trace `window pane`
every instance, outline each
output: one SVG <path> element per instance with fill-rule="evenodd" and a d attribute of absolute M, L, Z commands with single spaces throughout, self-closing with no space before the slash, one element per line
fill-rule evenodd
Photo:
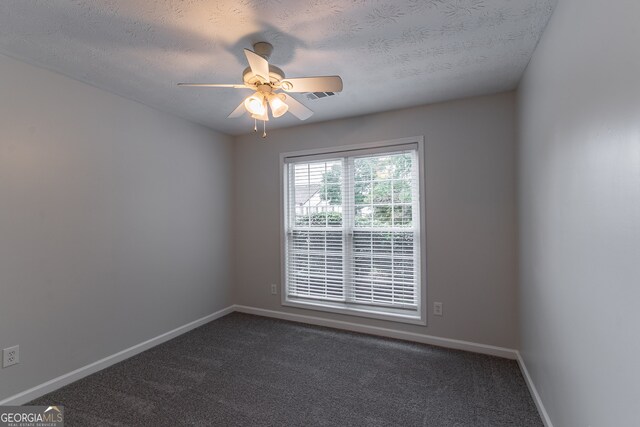
<path fill-rule="evenodd" d="M 410 206 L 412 201 L 413 183 L 412 179 L 413 175 L 412 156 L 408 153 L 363 157 L 354 159 L 354 172 L 355 176 L 354 195 L 354 201 L 356 208 L 355 227 L 390 227 L 399 226 L 404 227 L 411 226 L 411 211 L 401 207 L 405 205 Z M 369 210 L 359 207 L 369 204 Z"/>
<path fill-rule="evenodd" d="M 412 225 L 412 207 L 409 205 L 403 205 L 399 206 L 397 204 L 394 208 L 393 216 L 394 220 L 394 226 L 403 227 L 407 227 Z"/>
<path fill-rule="evenodd" d="M 372 203 L 371 192 L 372 194 L 371 186 L 371 182 L 356 182 L 354 188 L 354 197 L 355 205 L 360 205 L 364 204 L 368 205 Z"/>
<path fill-rule="evenodd" d="M 412 199 L 412 192 L 411 181 L 403 179 L 401 180 L 393 180 L 393 203 L 411 203 Z"/>
<path fill-rule="evenodd" d="M 355 231 L 353 237 L 354 256 L 353 261 L 353 297 L 356 302 L 377 305 L 402 305 L 417 306 L 416 275 L 414 269 L 413 232 L 379 232 Z"/>
<path fill-rule="evenodd" d="M 393 174 L 394 166 L 396 160 L 400 156 L 394 155 L 396 156 L 380 156 L 363 159 L 365 161 L 370 161 L 372 166 L 374 180 L 382 180 L 392 178 Z"/>
<path fill-rule="evenodd" d="M 373 203 L 391 203 L 392 199 L 392 181 L 386 180 L 382 181 L 373 182 L 373 188 L 372 192 L 373 198 Z"/>
<path fill-rule="evenodd" d="M 343 235 L 341 231 L 293 231 L 289 238 L 287 254 L 288 260 L 287 266 L 288 288 L 288 295 L 311 298 L 318 298 L 332 300 L 344 300 L 343 273 Z"/>
<path fill-rule="evenodd" d="M 395 156 L 393 160 L 393 178 L 400 179 L 412 179 L 412 157 L 410 153 L 404 153 Z"/>
<path fill-rule="evenodd" d="M 354 162 L 354 182 L 358 183 L 359 182 L 369 182 L 372 178 L 372 174 L 373 172 L 371 166 L 371 162 L 366 159 L 357 158 Z"/>
<path fill-rule="evenodd" d="M 355 226 L 370 227 L 372 226 L 373 212 L 373 208 L 369 206 L 356 206 L 355 211 Z"/>
<path fill-rule="evenodd" d="M 342 160 L 332 160 L 328 161 L 299 164 L 294 165 L 292 192 L 295 203 L 293 217 L 293 222 L 295 226 L 318 227 L 340 227 L 342 223 Z"/>
<path fill-rule="evenodd" d="M 392 225 L 392 210 L 390 206 L 373 206 L 373 226 L 381 226 L 386 227 Z"/>

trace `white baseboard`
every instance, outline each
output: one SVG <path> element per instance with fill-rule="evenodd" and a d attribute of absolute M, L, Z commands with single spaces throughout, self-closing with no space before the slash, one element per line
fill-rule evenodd
<path fill-rule="evenodd" d="M 395 330 L 391 329 L 323 318 L 319 317 L 295 314 L 240 305 L 235 305 L 234 309 L 239 312 L 286 320 L 303 323 L 323 326 L 380 336 L 427 344 L 454 349 L 462 350 L 501 357 L 514 360 L 517 359 L 517 351 L 512 349 L 458 340 Z"/>
<path fill-rule="evenodd" d="M 234 311 L 233 305 L 223 309 L 172 330 L 94 362 L 41 384 L 0 401 L 0 405 L 21 405 L 57 389 L 133 356 L 185 333 L 209 322 L 219 318 Z"/>
<path fill-rule="evenodd" d="M 545 426 L 546 427 L 553 427 L 553 425 L 534 384 L 523 359 L 519 351 L 516 352 L 516 353 L 519 366 L 523 375 L 528 388 L 538 410 L 540 416 Z"/>

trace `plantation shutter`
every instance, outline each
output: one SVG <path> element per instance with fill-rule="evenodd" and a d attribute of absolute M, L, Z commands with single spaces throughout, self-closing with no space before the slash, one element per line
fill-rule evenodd
<path fill-rule="evenodd" d="M 419 257 L 420 241 L 419 182 L 417 144 L 405 145 L 290 158 L 285 159 L 286 186 L 285 203 L 285 269 L 286 297 L 290 300 L 304 300 L 348 307 L 366 307 L 384 312 L 385 309 L 416 312 L 420 310 L 420 292 Z"/>

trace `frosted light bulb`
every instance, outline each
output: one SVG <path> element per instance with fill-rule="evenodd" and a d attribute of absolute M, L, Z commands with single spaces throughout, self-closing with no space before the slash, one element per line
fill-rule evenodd
<path fill-rule="evenodd" d="M 245 99 L 244 103 L 245 107 L 251 114 L 260 116 L 264 115 L 266 111 L 264 103 L 261 95 L 256 93 L 256 94 L 252 95 Z"/>
<path fill-rule="evenodd" d="M 271 94 L 268 98 L 269 105 L 270 105 L 273 117 L 276 118 L 281 116 L 286 113 L 288 109 L 288 105 L 284 102 L 280 95 Z"/>

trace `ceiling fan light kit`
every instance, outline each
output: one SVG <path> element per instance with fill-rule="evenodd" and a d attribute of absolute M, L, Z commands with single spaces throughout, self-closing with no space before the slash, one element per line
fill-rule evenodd
<path fill-rule="evenodd" d="M 276 94 L 270 93 L 267 98 L 273 117 L 276 118 L 280 117 L 285 114 L 288 110 L 288 105 L 284 101 L 283 96 Z"/>
<path fill-rule="evenodd" d="M 264 97 L 259 92 L 255 94 L 251 95 L 244 100 L 244 105 L 248 112 L 254 115 L 263 116 L 266 110 L 264 102 Z"/>
<path fill-rule="evenodd" d="M 249 65 L 243 72 L 243 85 L 233 84 L 183 83 L 177 85 L 182 86 L 205 87 L 217 87 L 243 89 L 251 89 L 256 92 L 248 97 L 227 117 L 232 118 L 241 117 L 246 111 L 253 119 L 263 121 L 263 137 L 266 137 L 266 123 L 269 119 L 269 109 L 273 118 L 278 118 L 289 112 L 301 120 L 305 120 L 311 116 L 313 112 L 291 96 L 281 92 L 277 94 L 278 90 L 294 93 L 311 92 L 340 92 L 344 88 L 340 76 L 330 76 L 308 77 L 285 79 L 285 73 L 279 68 L 269 64 L 268 60 L 273 50 L 273 46 L 265 42 L 259 42 L 253 45 L 254 51 L 243 49 Z M 254 123 L 254 131 L 257 131 L 257 124 Z"/>

